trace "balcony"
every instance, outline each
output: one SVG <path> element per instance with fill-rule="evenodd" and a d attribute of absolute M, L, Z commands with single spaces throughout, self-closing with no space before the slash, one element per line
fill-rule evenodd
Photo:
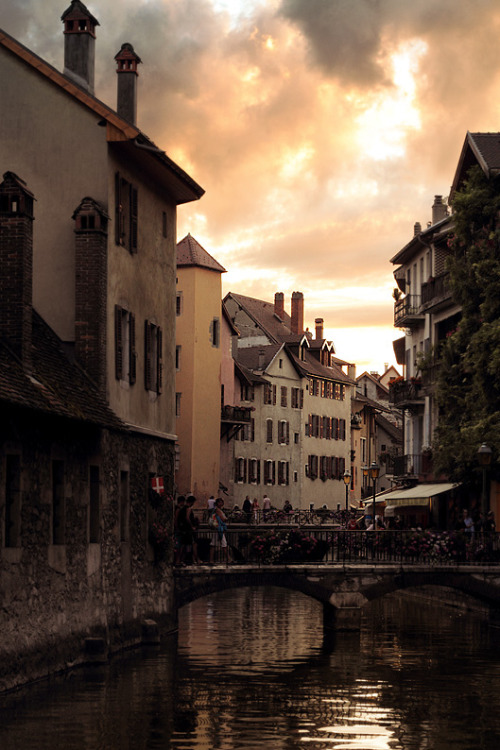
<path fill-rule="evenodd" d="M 424 312 L 432 311 L 436 312 L 447 305 L 451 299 L 451 293 L 449 289 L 449 274 L 445 273 L 430 280 L 422 285 L 421 290 L 421 310 Z"/>
<path fill-rule="evenodd" d="M 408 380 L 396 380 L 390 383 L 389 392 L 389 402 L 399 408 L 415 408 L 424 405 L 424 395 L 422 391 L 422 384 L 420 379 L 412 379 Z"/>
<path fill-rule="evenodd" d="M 224 405 L 221 409 L 221 437 L 225 436 L 228 443 L 239 430 L 243 426 L 251 423 L 251 414 L 254 409 L 253 407 L 247 407 Z"/>
<path fill-rule="evenodd" d="M 410 454 L 392 457 L 392 469 L 394 478 L 403 479 L 414 479 L 429 480 L 433 475 L 432 453 L 428 452 L 418 454 Z"/>
<path fill-rule="evenodd" d="M 395 302 L 394 309 L 394 326 L 399 328 L 410 327 L 424 320 L 424 315 L 421 309 L 421 296 L 408 294 L 403 298 Z"/>

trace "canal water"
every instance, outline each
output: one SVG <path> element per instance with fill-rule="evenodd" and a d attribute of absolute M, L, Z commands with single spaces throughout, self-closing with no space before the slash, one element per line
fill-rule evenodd
<path fill-rule="evenodd" d="M 278 588 L 247 588 L 204 597 L 181 610 L 179 633 L 157 648 L 130 652 L 105 666 L 85 669 L 0 697 L 0 750 L 124 750 L 438 750 L 497 750 L 500 746 L 500 630 L 471 612 L 441 608 L 424 601 L 393 597 L 372 604 L 364 615 L 360 634 L 340 634 L 329 640 L 322 639 L 322 606 L 303 595 Z"/>

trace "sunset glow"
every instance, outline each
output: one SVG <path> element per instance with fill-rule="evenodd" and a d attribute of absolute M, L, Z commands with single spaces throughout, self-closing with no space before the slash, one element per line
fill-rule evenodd
<path fill-rule="evenodd" d="M 381 370 L 385 362 L 394 363 L 392 341 L 404 333 L 393 328 L 393 268 L 388 260 L 412 238 L 414 222 L 428 223 L 434 194 L 448 195 L 466 131 L 499 131 L 497 81 L 500 77 L 500 57 L 495 30 L 500 28 L 499 1 L 436 0 L 324 2 L 298 0 L 150 0 L 146 2 L 89 0 L 86 4 L 99 21 L 96 42 L 96 97 L 114 107 L 117 99 L 113 57 L 124 41 L 130 41 L 141 58 L 138 98 L 138 126 L 207 192 L 199 202 L 178 208 L 178 239 L 190 232 L 228 271 L 223 276 L 223 289 L 271 301 L 278 290 L 289 300 L 293 290 L 305 293 L 305 324 L 312 328 L 316 317 L 323 317 L 339 357 L 358 363 L 358 369 Z M 63 68 L 63 34 L 54 34 L 63 9 L 60 0 L 6 0 L 2 7 L 2 27 L 56 67 Z"/>

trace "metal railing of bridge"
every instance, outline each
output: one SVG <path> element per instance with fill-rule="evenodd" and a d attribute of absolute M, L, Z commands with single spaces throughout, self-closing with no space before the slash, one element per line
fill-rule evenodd
<path fill-rule="evenodd" d="M 219 532 L 201 525 L 197 533 L 198 555 L 203 565 L 210 562 L 211 545 L 213 563 L 275 565 L 299 563 L 330 564 L 357 564 L 364 563 L 372 565 L 388 563 L 438 565 L 500 565 L 500 534 L 495 532 L 471 534 L 459 531 L 415 530 L 353 530 L 306 525 L 262 525 L 258 526 L 242 525 L 227 528 L 225 532 L 228 553 L 221 547 Z M 189 565 L 190 558 L 188 550 L 183 560 Z"/>

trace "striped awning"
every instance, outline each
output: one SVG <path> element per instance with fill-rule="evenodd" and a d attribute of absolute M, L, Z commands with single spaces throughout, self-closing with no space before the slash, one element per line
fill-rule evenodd
<path fill-rule="evenodd" d="M 450 491 L 460 485 L 457 483 L 434 483 L 432 484 L 420 484 L 408 489 L 402 490 L 395 490 L 385 495 L 387 503 L 386 512 L 391 508 L 398 508 L 412 506 L 429 507 L 431 499 L 439 495 Z"/>

